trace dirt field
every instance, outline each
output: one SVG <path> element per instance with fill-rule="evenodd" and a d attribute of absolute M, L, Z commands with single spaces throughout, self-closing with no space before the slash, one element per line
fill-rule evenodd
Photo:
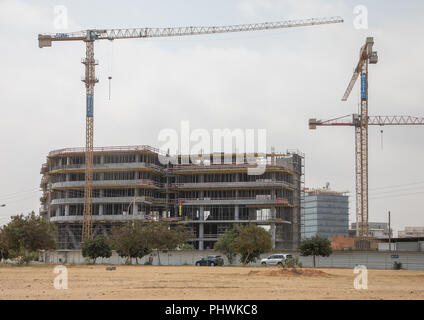
<path fill-rule="evenodd" d="M 116 266 L 116 270 L 107 271 L 105 265 L 87 266 L 68 266 L 68 290 L 55 290 L 52 283 L 57 275 L 53 273 L 54 265 L 45 265 L 21 267 L 2 265 L 0 269 L 0 299 L 175 299 L 179 300 L 188 299 L 317 299 L 424 299 L 424 271 L 394 270 L 368 270 L 368 290 L 355 290 L 353 286 L 354 279 L 357 275 L 350 269 L 302 269 L 303 273 L 290 272 L 274 267 L 205 267 L 183 266 L 172 267 L 166 266 Z"/>

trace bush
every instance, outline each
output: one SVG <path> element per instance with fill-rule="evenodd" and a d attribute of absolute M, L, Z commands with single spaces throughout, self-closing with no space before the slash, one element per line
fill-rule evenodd
<path fill-rule="evenodd" d="M 11 221 L 0 229 L 0 250 L 3 257 L 12 251 L 17 252 L 34 252 L 38 250 L 43 250 L 53 249 L 57 246 L 54 238 L 55 228 L 53 224 L 34 214 L 34 212 L 26 216 L 23 215 L 13 216 Z"/>
<path fill-rule="evenodd" d="M 91 259 L 91 263 L 95 264 L 96 259 L 99 257 L 105 258 L 109 258 L 112 254 L 112 251 L 110 246 L 106 237 L 102 235 L 99 235 L 94 238 L 91 239 L 87 239 L 82 245 L 82 253 L 83 257 L 90 259 Z"/>
<path fill-rule="evenodd" d="M 130 225 L 132 224 L 129 224 L 119 227 L 112 228 L 111 235 L 111 241 L 113 249 L 115 249 L 119 256 L 125 258 L 125 264 L 131 264 L 131 258 L 136 258 L 136 264 L 138 264 L 138 259 L 140 259 L 151 252 L 151 249 L 147 247 L 146 243 L 143 239 L 142 234 L 142 226 L 139 224 Z"/>
<path fill-rule="evenodd" d="M 238 233 L 237 237 L 234 239 L 233 246 L 236 253 L 240 254 L 240 259 L 245 266 L 251 262 L 255 262 L 260 256 L 260 254 L 270 251 L 272 248 L 272 238 L 270 233 L 263 228 L 250 223 L 249 225 L 239 227 L 237 231 Z"/>
<path fill-rule="evenodd" d="M 39 256 L 38 252 L 24 252 L 17 256 L 17 264 L 19 265 L 23 265 L 23 264 L 27 265 L 32 261 L 38 260 L 38 256 Z"/>
<path fill-rule="evenodd" d="M 160 251 L 165 252 L 169 250 L 173 250 L 187 242 L 192 235 L 191 232 L 186 231 L 183 226 L 172 227 L 168 223 L 160 222 L 154 222 L 148 224 L 142 228 L 141 237 L 145 243 L 145 247 L 148 248 L 155 249 L 157 253 L 158 260 L 158 264 L 161 265 L 160 256 Z"/>
<path fill-rule="evenodd" d="M 220 236 L 218 240 L 214 245 L 214 250 L 218 251 L 222 253 L 227 257 L 229 264 L 232 264 L 236 255 L 236 250 L 234 246 L 235 239 L 238 237 L 238 229 L 236 228 L 231 228 L 233 229 L 226 230 L 224 234 Z"/>
<path fill-rule="evenodd" d="M 316 236 L 302 240 L 299 245 L 299 249 L 301 256 L 313 256 L 313 260 L 314 268 L 316 265 L 316 261 L 315 257 L 318 256 L 328 257 L 332 253 L 331 242 L 327 238 L 321 237 L 316 235 Z"/>
<path fill-rule="evenodd" d="M 298 257 L 291 257 L 293 258 L 288 258 L 284 260 L 283 264 L 281 266 L 284 268 L 302 268 L 303 266 L 304 265 L 300 262 Z"/>
<path fill-rule="evenodd" d="M 393 268 L 394 270 L 398 270 L 402 269 L 402 263 L 400 262 L 395 261 L 394 263 L 393 261 Z"/>
<path fill-rule="evenodd" d="M 193 244 L 184 243 L 184 244 L 178 246 L 177 249 L 180 250 L 195 250 L 195 248 Z"/>

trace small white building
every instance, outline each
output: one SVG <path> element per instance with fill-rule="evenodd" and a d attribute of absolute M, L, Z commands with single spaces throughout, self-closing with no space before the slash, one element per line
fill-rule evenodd
<path fill-rule="evenodd" d="M 406 228 L 402 231 L 403 230 L 398 231 L 398 237 L 401 238 L 421 237 L 424 237 L 424 227 L 404 227 Z"/>

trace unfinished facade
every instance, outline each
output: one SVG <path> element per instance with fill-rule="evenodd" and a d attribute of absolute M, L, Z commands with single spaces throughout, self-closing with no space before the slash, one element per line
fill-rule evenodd
<path fill-rule="evenodd" d="M 146 146 L 135 146 L 131 147 L 94 148 L 93 202 L 93 236 L 101 233 L 107 235 L 112 226 L 134 220 L 144 221 L 153 220 L 169 221 L 174 224 L 183 224 L 194 233 L 190 241 L 196 249 L 212 249 L 219 236 L 235 224 L 254 223 L 263 227 L 271 232 L 273 245 L 276 249 L 295 249 L 300 239 L 300 218 L 301 194 L 303 179 L 303 155 L 299 152 L 289 152 L 284 155 L 272 153 L 267 155 L 265 172 L 261 175 L 248 175 L 248 169 L 256 167 L 256 164 L 249 164 L 245 157 L 241 163 L 237 155 L 203 155 L 202 159 L 209 159 L 200 163 L 194 163 L 187 157 L 179 156 L 177 160 L 178 164 L 161 165 L 159 150 Z M 58 233 L 57 237 L 59 249 L 78 249 L 81 241 L 84 195 L 84 148 L 70 148 L 50 152 L 41 170 L 42 177 L 41 186 L 43 193 L 41 200 L 40 214 L 57 225 Z"/>

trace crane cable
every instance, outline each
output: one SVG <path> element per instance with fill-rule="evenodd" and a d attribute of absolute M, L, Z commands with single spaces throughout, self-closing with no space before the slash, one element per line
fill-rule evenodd
<path fill-rule="evenodd" d="M 111 45 L 110 48 L 111 46 L 109 57 L 109 73 L 108 77 L 109 89 L 109 101 L 111 98 L 111 86 L 112 74 L 113 56 L 113 39 L 110 40 Z"/>

